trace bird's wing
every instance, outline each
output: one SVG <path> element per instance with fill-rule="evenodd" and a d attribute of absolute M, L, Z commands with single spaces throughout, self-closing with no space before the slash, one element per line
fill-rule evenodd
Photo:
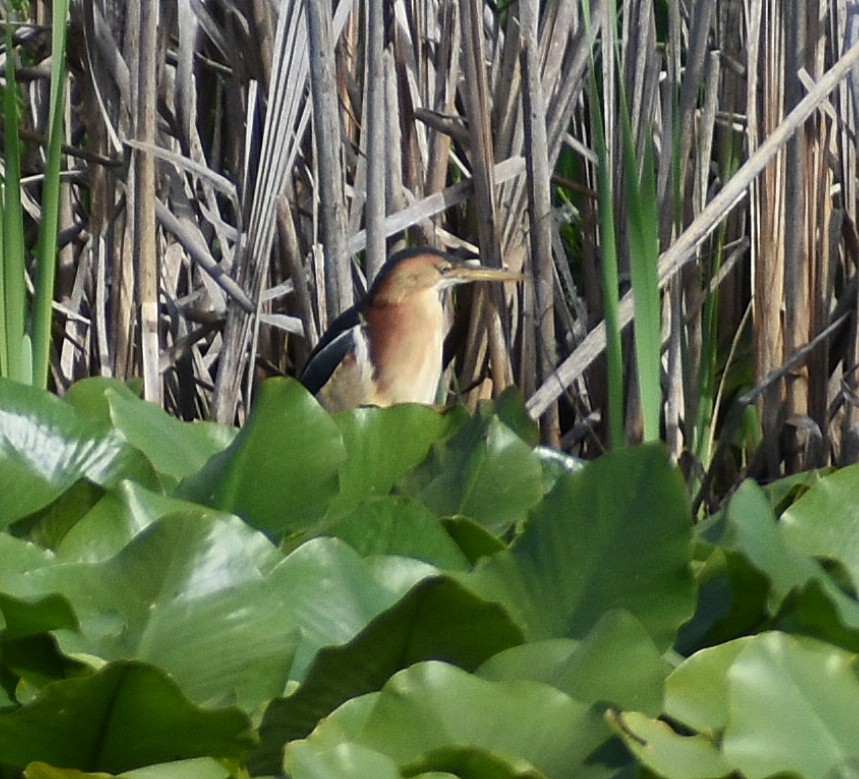
<path fill-rule="evenodd" d="M 317 394 L 328 381 L 336 369 L 355 346 L 355 330 L 360 327 L 360 317 L 357 307 L 352 307 L 335 319 L 313 350 L 299 379 L 312 394 Z"/>

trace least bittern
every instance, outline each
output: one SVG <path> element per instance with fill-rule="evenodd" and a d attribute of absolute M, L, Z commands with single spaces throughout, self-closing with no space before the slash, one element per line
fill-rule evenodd
<path fill-rule="evenodd" d="M 326 409 L 332 412 L 365 405 L 386 406 L 407 402 L 431 404 L 435 401 L 443 368 L 443 347 L 447 328 L 442 299 L 445 290 L 456 285 L 480 281 L 507 281 L 524 279 L 521 274 L 458 260 L 443 252 L 429 248 L 415 248 L 398 252 L 385 263 L 363 300 L 339 316 L 321 338 L 305 367 L 300 379 Z"/>

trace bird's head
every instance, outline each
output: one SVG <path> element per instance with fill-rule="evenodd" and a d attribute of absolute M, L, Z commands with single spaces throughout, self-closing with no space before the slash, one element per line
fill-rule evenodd
<path fill-rule="evenodd" d="M 405 250 L 394 255 L 381 269 L 368 294 L 368 302 L 372 305 L 396 305 L 406 300 L 409 296 L 433 291 L 438 292 L 453 286 L 478 281 L 510 281 L 521 280 L 525 277 L 519 273 L 480 265 L 477 261 L 462 261 L 436 249 L 420 248 Z"/>

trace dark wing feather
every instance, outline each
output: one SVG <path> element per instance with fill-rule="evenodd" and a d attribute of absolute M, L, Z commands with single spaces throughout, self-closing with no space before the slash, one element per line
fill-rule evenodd
<path fill-rule="evenodd" d="M 312 394 L 317 394 L 327 382 L 337 367 L 354 346 L 354 328 L 360 325 L 359 307 L 353 306 L 334 320 L 312 352 L 299 379 Z"/>

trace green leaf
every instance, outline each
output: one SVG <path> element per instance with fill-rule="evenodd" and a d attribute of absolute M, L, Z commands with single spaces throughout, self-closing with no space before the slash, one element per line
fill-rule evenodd
<path fill-rule="evenodd" d="M 91 670 L 80 661 L 70 658 L 60 652 L 55 639 L 50 635 L 44 633 L 17 639 L 8 639 L 4 637 L 0 642 L 0 656 L 2 656 L 2 667 L 3 683 L 11 693 L 7 702 L 9 706 L 27 703 L 34 699 L 44 687 L 53 682 L 87 673 Z"/>
<path fill-rule="evenodd" d="M 105 560 L 116 554 L 141 532 L 157 520 L 172 514 L 182 514 L 186 516 L 197 516 L 203 521 L 229 517 L 229 515 L 198 504 L 183 501 L 148 490 L 134 482 L 124 480 L 102 497 L 100 501 L 87 512 L 65 536 L 57 547 L 57 555 L 63 562 L 96 562 Z M 283 558 L 273 547 L 270 551 L 270 566 L 274 565 Z M 257 552 L 262 553 L 266 546 L 258 545 Z"/>
<path fill-rule="evenodd" d="M 819 480 L 782 514 L 780 524 L 783 537 L 791 547 L 808 555 L 837 561 L 849 572 L 854 590 L 859 590 L 859 503 L 855 500 L 859 489 L 859 466 L 854 465 L 839 470 Z"/>
<path fill-rule="evenodd" d="M 2 636 L 3 640 L 26 638 L 56 629 L 76 629 L 77 619 L 67 600 L 60 595 L 54 594 L 33 598 L 17 598 L 0 591 L 0 616 L 2 616 Z"/>
<path fill-rule="evenodd" d="M 410 775 L 418 770 L 422 772 L 416 776 L 425 777 L 449 777 L 457 779 L 543 779 L 544 774 L 526 762 L 509 756 L 502 756 L 497 753 L 473 746 L 468 747 L 450 746 L 430 751 L 415 762 L 405 767 L 404 771 Z"/>
<path fill-rule="evenodd" d="M 859 745 L 856 735 L 859 730 L 859 682 L 855 671 L 856 655 L 811 639 L 794 637 L 773 632 L 758 637 L 745 648 L 728 671 L 730 714 L 723 742 L 724 755 L 750 779 L 760 779 L 776 774 L 793 774 L 813 779 L 823 779 L 847 760 L 859 758 Z"/>
<path fill-rule="evenodd" d="M 343 744 L 331 749 L 320 747 L 312 742 L 302 741 L 291 745 L 285 761 L 285 767 L 291 779 L 364 779 L 401 779 L 402 775 L 395 762 L 388 757 L 373 750 L 354 744 Z"/>
<path fill-rule="evenodd" d="M 656 717 L 662 709 L 664 684 L 669 667 L 639 622 L 626 611 L 611 611 L 606 613 L 583 640 L 563 639 L 549 639 L 511 648 L 493 657 L 477 671 L 480 677 L 497 680 L 526 679 L 543 682 L 559 689 L 582 703 L 644 711 Z"/>
<path fill-rule="evenodd" d="M 585 461 L 567 454 L 561 451 L 547 447 L 540 446 L 534 450 L 541 463 L 543 475 L 543 490 L 546 494 L 553 488 L 561 476 L 581 470 L 585 466 Z"/>
<path fill-rule="evenodd" d="M 770 502 L 776 515 L 780 517 L 785 510 L 828 474 L 832 472 L 832 469 L 823 468 L 815 470 L 798 472 L 780 478 L 773 482 L 761 485 Z"/>
<path fill-rule="evenodd" d="M 442 518 L 442 525 L 472 565 L 484 557 L 489 557 L 506 548 L 506 544 L 497 536 L 470 518 L 461 516 Z"/>
<path fill-rule="evenodd" d="M 471 745 L 466 747 L 450 746 L 433 750 L 424 755 L 416 762 L 399 769 L 396 775 L 427 779 L 541 779 L 544 775 L 522 760 L 514 757 L 504 757 L 484 749 Z M 373 693 L 347 702 L 323 721 L 308 740 L 289 743 L 287 754 L 287 766 L 295 770 L 300 762 L 294 758 L 299 752 L 313 763 L 307 769 L 321 770 L 325 766 L 336 765 L 334 773 L 325 775 L 340 777 L 340 763 L 329 763 L 330 756 L 362 754 L 367 749 L 347 740 L 357 737 L 379 698 L 379 693 Z M 348 762 L 342 769 L 349 771 Z M 372 754 L 381 754 L 373 749 Z"/>
<path fill-rule="evenodd" d="M 25 339 L 27 296 L 25 280 L 26 254 L 21 193 L 21 146 L 19 138 L 20 119 L 18 106 L 19 90 L 16 78 L 17 54 L 12 34 L 14 13 L 9 17 L 8 10 L 4 20 L 5 36 L 5 87 L 3 91 L 4 109 L 4 161 L 1 202 L 3 221 L 2 226 L 0 284 L 3 294 L 0 316 L 3 320 L 0 343 L 0 369 L 3 375 L 17 381 L 30 383 L 32 375 L 25 365 L 32 360 L 29 351 L 29 339 Z"/>
<path fill-rule="evenodd" d="M 115 775 L 102 772 L 95 773 L 80 771 L 76 769 L 60 768 L 48 765 L 41 762 L 33 762 L 24 770 L 24 779 L 109 779 Z"/>
<path fill-rule="evenodd" d="M 63 540 L 86 513 L 92 509 L 105 494 L 105 490 L 84 479 L 77 481 L 47 506 L 12 525 L 9 531 L 20 537 L 25 538 L 47 549 L 56 550 Z"/>
<path fill-rule="evenodd" d="M 698 648 L 724 642 L 757 630 L 761 624 L 767 621 L 767 602 L 769 595 L 769 579 L 749 563 L 743 555 L 722 547 L 709 547 L 710 553 L 704 563 L 696 571 L 696 579 L 698 586 L 698 601 L 695 616 L 681 628 L 675 648 L 682 655 L 690 655 Z"/>
<path fill-rule="evenodd" d="M 427 406 L 412 404 L 401 404 L 387 408 L 361 408 L 335 415 L 334 419 L 342 436 L 348 456 L 340 472 L 340 492 L 332 504 L 329 512 L 332 516 L 355 507 L 364 499 L 388 495 L 394 484 L 425 459 L 433 443 L 448 432 L 456 421 L 454 415 L 441 413 Z"/>
<path fill-rule="evenodd" d="M 129 385 L 115 378 L 100 376 L 94 376 L 85 378 L 74 383 L 63 396 L 63 400 L 98 425 L 103 426 L 112 424 L 110 405 L 108 398 L 108 393 L 120 396 L 129 401 L 141 401 L 139 394 L 135 393 Z"/>
<path fill-rule="evenodd" d="M 147 766 L 122 773 L 119 779 L 230 779 L 233 775 L 221 762 L 210 758 L 193 758 L 189 759 Z"/>
<path fill-rule="evenodd" d="M 566 475 L 535 510 L 523 534 L 509 551 L 498 553 L 464 580 L 486 597 L 499 600 L 511 611 L 530 639 L 561 637 L 584 638 L 608 609 L 625 608 L 640 621 L 661 652 L 671 646 L 680 625 L 691 616 L 694 604 L 693 583 L 689 565 L 691 546 L 691 519 L 688 498 L 680 477 L 661 446 L 651 445 L 612 452 L 589 464 L 579 473 Z"/>
<path fill-rule="evenodd" d="M 193 758 L 185 760 L 168 762 L 132 770 L 116 775 L 111 774 L 82 772 L 72 769 L 56 768 L 40 762 L 32 763 L 24 772 L 25 779 L 97 779 L 116 776 L 120 779 L 230 779 L 232 773 L 218 761 L 210 758 Z"/>
<path fill-rule="evenodd" d="M 724 532 L 718 543 L 741 552 L 757 569 L 765 573 L 771 580 L 771 591 L 770 604 L 774 609 L 792 589 L 823 573 L 822 568 L 809 558 L 791 549 L 779 533 L 771 506 L 761 488 L 751 481 L 746 479 L 731 498 L 727 508 Z"/>
<path fill-rule="evenodd" d="M 338 474 L 347 454 L 337 424 L 298 382 L 291 379 L 270 379 L 263 384 L 250 417 L 232 444 L 224 451 L 212 458 L 200 472 L 180 485 L 177 496 L 237 514 L 256 527 L 276 536 L 306 529 L 322 518 L 338 489 Z"/>
<path fill-rule="evenodd" d="M 736 659 L 753 641 L 753 637 L 743 637 L 727 643 L 698 651 L 678 666 L 667 678 L 665 690 L 665 713 L 674 719 L 698 731 L 722 731 L 728 722 L 728 703 L 727 672 Z"/>
<path fill-rule="evenodd" d="M 397 674 L 384 687 L 354 741 L 391 757 L 401 766 L 426 765 L 439 750 L 474 748 L 494 754 L 519 768 L 526 762 L 550 778 L 569 776 L 608 735 L 607 727 L 597 713 L 549 686 L 529 681 L 496 682 L 479 679 L 455 667 L 436 662 L 420 663 Z"/>
<path fill-rule="evenodd" d="M 20 539 L 5 533 L 0 533 L 0 587 L 4 586 L 9 577 L 54 564 L 55 558 L 54 554 L 26 540 Z"/>
<path fill-rule="evenodd" d="M 521 391 L 515 385 L 511 385 L 490 403 L 492 410 L 505 425 L 514 432 L 531 448 L 537 447 L 540 442 L 539 426 L 527 411 L 525 400 Z M 486 405 L 489 401 L 481 401 L 480 405 Z"/>
<path fill-rule="evenodd" d="M 307 542 L 291 553 L 272 574 L 272 586 L 283 596 L 287 608 L 303 632 L 290 675 L 293 680 L 303 680 L 316 654 L 323 647 L 348 643 L 377 616 L 392 606 L 416 583 L 436 573 L 435 569 L 421 561 L 390 557 L 363 559 L 346 544 L 336 539 L 319 538 Z"/>
<path fill-rule="evenodd" d="M 824 628 L 823 637 L 830 639 L 839 633 L 843 633 L 849 646 L 859 642 L 859 603 L 843 591 L 818 561 L 790 546 L 776 521 L 769 503 L 761 489 L 751 481 L 745 481 L 729 502 L 724 521 L 711 529 L 715 536 L 722 530 L 718 543 L 742 553 L 750 563 L 770 579 L 769 609 L 774 614 L 779 613 L 779 620 L 789 625 L 792 619 L 807 630 L 814 628 L 814 621 L 804 619 L 803 609 L 786 612 L 786 607 L 802 605 L 804 597 L 819 600 L 822 593 L 830 601 L 841 627 L 829 631 L 818 621 L 817 628 Z M 786 602 L 787 596 L 793 596 L 793 600 Z M 845 628 L 851 635 L 844 634 Z"/>
<path fill-rule="evenodd" d="M 634 317 L 635 352 L 644 441 L 649 442 L 659 440 L 660 409 L 662 404 L 661 380 L 661 323 L 662 319 L 658 264 L 659 254 L 659 217 L 657 213 L 657 194 L 651 130 L 646 119 L 642 119 L 643 159 L 637 154 L 624 81 L 618 81 L 621 133 L 623 144 L 623 191 L 625 198 L 627 220 L 625 233 L 627 237 L 630 272 L 635 310 Z"/>
<path fill-rule="evenodd" d="M 237 430 L 226 426 L 204 421 L 184 422 L 169 415 L 158 406 L 138 399 L 131 399 L 125 394 L 107 388 L 106 393 L 112 420 L 115 426 L 133 446 L 143 452 L 158 472 L 178 481 L 200 470 L 210 458 L 228 446 L 236 436 Z"/>
<path fill-rule="evenodd" d="M 854 652 L 859 652 L 859 628 L 855 601 L 837 590 L 834 585 L 826 586 L 822 581 L 810 580 L 807 584 L 793 591 L 785 600 L 775 617 L 774 626 L 786 632 L 812 636 Z"/>
<path fill-rule="evenodd" d="M 364 502 L 326 529 L 326 533 L 344 540 L 363 555 L 399 555 L 421 560 L 441 568 L 453 570 L 464 570 L 468 568 L 468 560 L 433 514 L 421 504 L 409 498 L 391 496 Z"/>
<path fill-rule="evenodd" d="M 249 721 L 239 710 L 204 711 L 188 702 L 175 684 L 162 672 L 144 664 L 123 662 L 108 665 L 92 676 L 56 682 L 45 688 L 34 702 L 16 711 L 0 713 L 0 751 L 6 764 L 21 768 L 37 760 L 51 764 L 88 771 L 116 772 L 182 757 L 238 757 L 250 746 Z"/>
<path fill-rule="evenodd" d="M 421 581 L 393 606 L 378 616 L 347 645 L 324 648 L 317 654 L 302 683 L 293 694 L 270 705 L 261 728 L 262 746 L 256 760 L 266 770 L 274 770 L 280 762 L 280 749 L 285 742 L 306 736 L 324 716 L 349 699 L 381 688 L 394 673 L 417 662 L 439 657 L 471 670 L 492 655 L 521 641 L 521 634 L 499 606 L 480 600 L 450 579 L 436 577 Z"/>
<path fill-rule="evenodd" d="M 458 515 L 469 516 L 495 533 L 503 532 L 511 523 L 524 519 L 528 511 L 542 496 L 540 463 L 529 446 L 484 405 L 475 414 L 452 438 L 434 445 L 432 457 L 398 484 L 400 490 L 424 503 L 439 517 Z"/>
<path fill-rule="evenodd" d="M 297 640 L 297 626 L 292 616 L 282 605 L 283 594 L 263 569 L 270 568 L 273 551 L 268 541 L 235 518 L 205 519 L 196 511 L 169 516 L 149 526 L 113 558 L 93 564 L 77 563 L 42 568 L 17 581 L 16 588 L 32 595 L 59 591 L 73 604 L 81 630 L 57 632 L 63 650 L 114 660 L 134 658 L 151 662 L 169 672 L 192 699 L 201 702 L 235 699 L 251 710 L 283 690 Z"/>
<path fill-rule="evenodd" d="M 669 779 L 716 779 L 732 774 L 732 767 L 722 756 L 711 737 L 703 735 L 680 736 L 662 721 L 652 719 L 638 712 L 622 712 L 609 718 L 610 723 L 629 749 L 641 763 L 657 775 Z"/>
<path fill-rule="evenodd" d="M 128 444 L 119 433 L 92 425 L 91 421 L 54 395 L 0 378 L 0 526 L 4 526 L 47 505 L 80 479 L 84 478 L 103 487 L 109 487 L 125 477 L 136 476 L 148 481 L 151 471 L 142 456 Z"/>
<path fill-rule="evenodd" d="M 49 133 L 43 184 L 41 218 L 39 222 L 39 233 L 33 302 L 31 315 L 32 341 L 32 375 L 34 384 L 43 388 L 47 387 L 52 338 L 51 327 L 57 259 L 59 223 L 61 174 L 65 121 L 65 102 L 67 74 L 66 41 L 69 12 L 69 0 L 57 0 L 52 7 L 51 42 L 51 68 L 49 110 Z"/>
<path fill-rule="evenodd" d="M 614 209 L 615 197 L 612 177 L 615 163 L 609 153 L 609 145 L 602 107 L 602 100 L 597 81 L 598 68 L 594 60 L 595 45 L 589 45 L 590 63 L 588 74 L 588 86 L 589 106 L 592 112 L 593 137 L 598 158 L 597 175 L 599 235 L 602 259 L 601 263 L 604 318 L 606 337 L 606 349 L 609 443 L 611 447 L 616 448 L 624 444 L 624 377 L 619 308 L 619 264 Z M 586 37 L 589 42 L 596 43 L 596 37 L 592 27 L 589 0 L 585 0 L 583 7 L 583 19 Z"/>

